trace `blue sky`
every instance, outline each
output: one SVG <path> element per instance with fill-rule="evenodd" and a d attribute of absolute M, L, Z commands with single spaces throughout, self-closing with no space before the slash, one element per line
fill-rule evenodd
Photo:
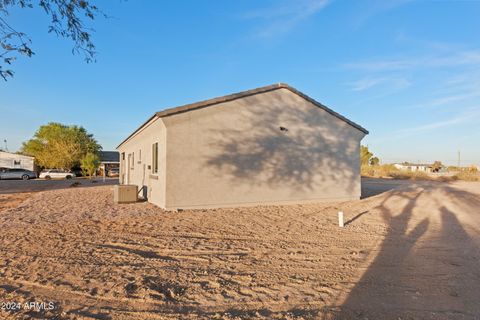
<path fill-rule="evenodd" d="M 0 84 L 0 139 L 7 139 L 9 149 L 14 152 L 40 125 L 51 121 L 82 125 L 97 138 L 106 151 L 113 148 L 157 110 L 279 82 L 286 82 L 368 129 L 371 133 L 362 141 L 385 162 L 412 161 L 426 162 L 440 160 L 448 164 L 456 164 L 459 149 L 463 165 L 480 162 L 480 1 L 383 1 L 312 0 L 242 1 L 120 1 L 104 0 L 97 3 L 111 18 L 100 18 L 92 24 L 98 54 L 96 63 L 86 64 L 80 55 L 71 55 L 72 43 L 47 33 L 48 18 L 39 10 L 25 9 L 12 11 L 8 19 L 9 23 L 30 35 L 35 56 L 31 58 L 20 57 L 14 64 L 15 78 Z"/>

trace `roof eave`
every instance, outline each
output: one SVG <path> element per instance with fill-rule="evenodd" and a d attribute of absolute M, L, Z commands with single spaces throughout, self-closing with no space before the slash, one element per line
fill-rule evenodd
<path fill-rule="evenodd" d="M 154 114 L 146 121 L 133 132 L 125 139 L 116 147 L 117 150 L 126 142 L 131 138 L 144 127 L 155 118 L 158 116 L 155 114 Z"/>

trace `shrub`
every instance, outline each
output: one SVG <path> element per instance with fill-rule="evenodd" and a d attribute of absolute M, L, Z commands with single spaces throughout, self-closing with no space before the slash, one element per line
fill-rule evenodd
<path fill-rule="evenodd" d="M 361 166 L 361 175 L 365 177 L 385 178 L 389 178 L 407 180 L 426 180 L 447 182 L 459 180 L 468 181 L 480 181 L 480 173 L 476 169 L 476 167 L 472 167 L 468 169 L 458 170 L 455 175 L 449 175 L 445 176 L 441 175 L 431 175 L 425 172 L 419 171 L 406 171 L 397 169 L 394 165 L 390 164 L 384 165 L 365 165 Z"/>
<path fill-rule="evenodd" d="M 391 174 L 394 173 L 398 172 L 398 169 L 393 166 L 395 165 L 387 164 L 385 165 L 365 165 L 361 167 L 361 175 L 367 177 L 382 177 L 384 178 L 391 177 Z"/>
<path fill-rule="evenodd" d="M 428 173 L 417 171 L 402 171 L 398 170 L 397 172 L 391 172 L 389 173 L 390 177 L 394 178 L 395 179 L 400 179 L 407 180 L 405 179 L 418 180 L 435 180 L 435 179 L 427 174 Z"/>
<path fill-rule="evenodd" d="M 471 181 L 480 181 L 480 176 L 478 172 L 472 171 L 461 171 L 454 175 L 458 180 Z"/>

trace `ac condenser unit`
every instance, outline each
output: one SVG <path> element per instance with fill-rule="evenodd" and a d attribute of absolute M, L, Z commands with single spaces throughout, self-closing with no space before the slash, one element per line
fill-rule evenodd
<path fill-rule="evenodd" d="M 138 186 L 136 185 L 115 185 L 114 188 L 114 203 L 130 203 L 137 202 Z"/>

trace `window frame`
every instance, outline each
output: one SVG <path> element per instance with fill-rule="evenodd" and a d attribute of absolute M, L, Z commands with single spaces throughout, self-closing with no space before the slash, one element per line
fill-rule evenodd
<path fill-rule="evenodd" d="M 158 174 L 158 159 L 158 142 L 156 142 L 152 144 L 152 169 L 151 169 L 153 174 Z"/>

